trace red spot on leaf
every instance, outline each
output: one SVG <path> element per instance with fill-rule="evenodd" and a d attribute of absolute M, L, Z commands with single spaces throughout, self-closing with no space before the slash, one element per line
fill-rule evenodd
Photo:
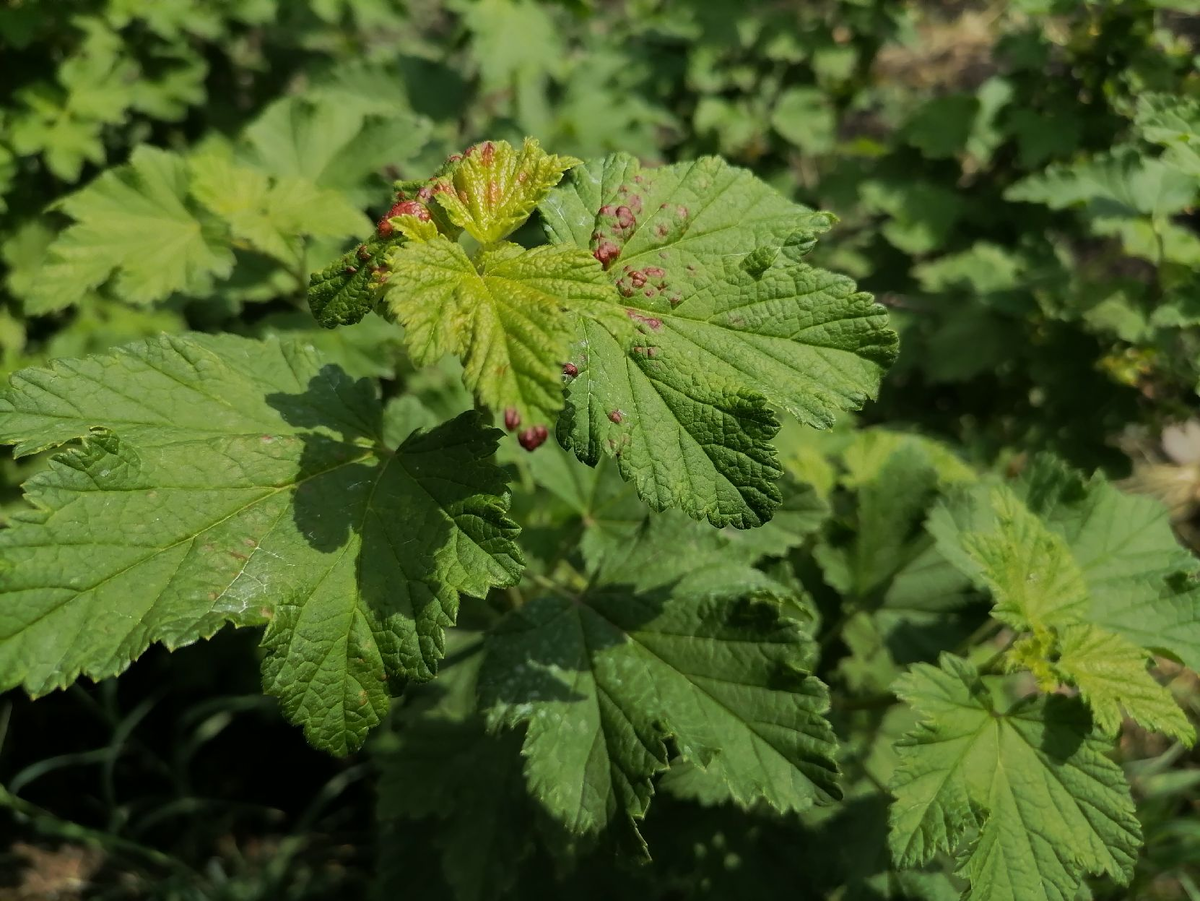
<path fill-rule="evenodd" d="M 620 253 L 620 247 L 612 241 L 602 240 L 593 252 L 593 256 L 599 261 L 606 270 L 612 262 Z"/>
<path fill-rule="evenodd" d="M 380 236 L 385 237 L 390 236 L 393 232 L 393 227 L 390 221 L 393 217 L 406 216 L 412 216 L 422 221 L 429 221 L 431 217 L 427 207 L 419 201 L 407 200 L 402 200 L 395 202 L 377 225 L 377 231 Z"/>
<path fill-rule="evenodd" d="M 508 407 L 504 413 L 504 424 L 507 430 L 513 431 L 520 426 L 521 418 L 517 410 L 513 407 Z"/>
<path fill-rule="evenodd" d="M 343 273 L 348 276 L 352 276 L 356 274 L 358 270 L 357 267 L 352 266 L 348 266 L 344 268 Z"/>
<path fill-rule="evenodd" d="M 356 255 L 360 261 L 367 261 L 371 259 L 371 254 L 365 245 L 360 244 L 356 251 Z"/>
<path fill-rule="evenodd" d="M 689 211 L 687 207 L 682 205 L 678 205 L 676 209 L 677 215 L 681 218 L 687 218 L 689 214 Z"/>
<path fill-rule="evenodd" d="M 641 288 L 646 284 L 647 278 L 647 274 L 640 270 L 634 270 L 629 273 L 630 282 L 634 288 Z"/>
<path fill-rule="evenodd" d="M 536 425 L 522 432 L 518 437 L 518 441 L 523 448 L 531 452 L 544 443 L 548 436 L 548 428 L 544 425 Z"/>
<path fill-rule="evenodd" d="M 620 424 L 623 419 L 623 413 L 619 410 L 613 410 L 608 414 L 608 418 L 615 424 Z"/>
<path fill-rule="evenodd" d="M 633 211 L 627 206 L 622 205 L 617 208 L 616 215 L 618 225 L 623 229 L 632 228 L 636 222 Z"/>
<path fill-rule="evenodd" d="M 498 206 L 501 196 L 501 187 L 497 181 L 488 181 L 486 190 L 488 203 L 492 206 Z"/>
<path fill-rule="evenodd" d="M 601 215 L 609 216 L 614 215 L 615 211 L 615 207 L 610 204 L 606 204 L 601 207 L 599 211 Z"/>
<path fill-rule="evenodd" d="M 563 374 L 569 378 L 573 378 L 577 376 L 579 371 L 577 366 L 574 364 L 569 362 L 564 364 L 563 369 Z"/>
<path fill-rule="evenodd" d="M 656 235 L 661 238 L 665 238 L 669 233 L 669 226 L 665 223 L 660 223 L 656 225 L 654 230 Z"/>
<path fill-rule="evenodd" d="M 494 160 L 495 148 L 494 144 L 490 141 L 483 143 L 480 149 L 480 161 L 485 166 L 491 166 Z"/>
<path fill-rule="evenodd" d="M 635 322 L 641 323 L 656 331 L 662 327 L 662 320 L 656 317 L 648 316 L 635 309 L 627 308 L 626 312 L 629 318 Z"/>
<path fill-rule="evenodd" d="M 400 201 L 393 205 L 387 214 L 388 218 L 399 216 L 411 215 L 423 221 L 429 221 L 431 217 L 427 207 L 422 203 L 418 201 Z"/>
<path fill-rule="evenodd" d="M 647 267 L 644 271 L 646 276 L 650 278 L 663 278 L 666 274 L 665 270 L 659 267 Z"/>

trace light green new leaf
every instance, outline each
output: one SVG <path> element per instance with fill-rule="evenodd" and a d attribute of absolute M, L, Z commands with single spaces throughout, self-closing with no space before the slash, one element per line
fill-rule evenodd
<path fill-rule="evenodd" d="M 488 141 L 471 147 L 438 182 L 435 197 L 453 223 L 462 228 L 483 245 L 502 240 L 524 223 L 550 190 L 561 180 L 563 173 L 580 162 L 574 158 L 547 154 L 534 138 L 526 138 L 519 152 L 506 141 Z"/>
<path fill-rule="evenodd" d="M 563 403 L 563 366 L 576 319 L 569 314 L 594 310 L 601 316 L 611 315 L 613 292 L 596 260 L 578 249 L 546 246 L 525 251 L 516 245 L 501 245 L 482 254 L 477 268 L 460 246 L 441 236 L 425 242 L 409 241 L 389 252 L 390 272 L 386 302 L 392 315 L 405 326 L 408 348 L 417 365 L 430 364 L 448 352 L 463 358 L 465 384 L 495 411 L 513 410 L 523 426 L 550 425 Z"/>
<path fill-rule="evenodd" d="M 944 654 L 938 667 L 920 663 L 898 682 L 896 692 L 915 709 L 922 722 L 896 745 L 902 761 L 889 786 L 895 797 L 891 810 L 889 843 L 897 866 L 909 867 L 926 863 L 941 851 L 960 855 L 960 874 L 970 879 L 972 901 L 1075 901 L 1085 874 L 1108 875 L 1121 884 L 1129 882 L 1142 835 L 1122 770 L 1108 758 L 1109 742 L 1092 734 L 1088 712 L 1079 701 L 1057 696 L 1020 700 L 1008 710 L 999 710 L 976 670 L 966 661 Z"/>
<path fill-rule="evenodd" d="M 1031 510 L 1054 532 L 1064 539 L 1085 582 L 1089 601 L 1082 619 L 1119 634 L 1142 647 L 1177 658 L 1192 669 L 1200 668 L 1200 591 L 1192 574 L 1199 568 L 1194 557 L 1178 543 L 1171 527 L 1167 508 L 1154 498 L 1123 493 L 1098 475 L 1088 481 L 1051 457 L 1038 457 L 1016 487 Z M 963 550 L 962 539 L 965 533 L 994 531 L 995 519 L 989 486 L 983 485 L 954 495 L 933 510 L 926 525 L 945 557 L 972 578 L 980 578 L 979 563 Z"/>
<path fill-rule="evenodd" d="M 1195 178 L 1200 178 L 1200 103 L 1193 97 L 1165 94 L 1145 94 L 1138 97 L 1136 120 L 1136 125 L 1146 140 L 1167 147 L 1164 161 Z"/>
<path fill-rule="evenodd" d="M 1159 160 L 1132 152 L 1115 152 L 1110 155 L 1068 165 L 1052 165 L 1043 172 L 1028 176 L 1012 185 L 1005 193 L 1006 200 L 1045 204 L 1054 210 L 1080 206 L 1092 217 L 1098 220 L 1126 219 L 1140 215 L 1159 217 L 1167 216 L 1190 206 L 1195 197 L 1196 187 L 1194 178 Z"/>
<path fill-rule="evenodd" d="M 1102 732 L 1113 737 L 1119 732 L 1122 721 L 1122 708 L 1143 727 L 1183 741 L 1189 745 L 1195 742 L 1195 731 L 1169 691 L 1157 682 L 1146 669 L 1149 656 L 1145 650 L 1116 634 L 1091 625 L 1069 625 L 1060 630 L 1059 657 L 1053 666 L 1065 680 L 1076 686 L 1091 709 L 1094 721 Z"/>
<path fill-rule="evenodd" d="M 611 337 L 589 322 L 579 334 L 578 378 L 571 383 L 557 434 L 584 462 L 594 463 L 602 452 L 618 458 L 622 476 L 636 483 L 640 496 L 658 510 L 672 505 L 719 525 L 755 526 L 767 520 L 780 499 L 773 483 L 780 473 L 770 441 L 777 427 L 767 404 L 776 404 L 809 425 L 828 427 L 837 411 L 860 407 L 877 389 L 880 376 L 895 354 L 896 336 L 885 328 L 886 314 L 846 278 L 812 268 L 797 259 L 829 225 L 830 218 L 790 202 L 750 174 L 714 158 L 643 171 L 630 156 L 616 155 L 578 167 L 540 206 L 551 242 L 586 248 L 605 266 L 639 335 L 631 342 Z"/>
<path fill-rule="evenodd" d="M 299 236 L 343 237 L 363 232 L 368 224 L 365 216 L 336 191 L 320 188 L 306 179 L 295 176 L 273 179 L 261 170 L 237 164 L 229 154 L 212 149 L 190 159 L 191 194 L 211 211 L 227 222 L 234 237 L 246 241 L 254 248 L 292 266 L 298 262 L 299 248 L 295 239 Z"/>
<path fill-rule="evenodd" d="M 775 596 L 726 583 L 707 587 L 635 589 L 639 573 L 626 569 L 621 585 L 610 581 L 579 598 L 547 594 L 512 613 L 488 637 L 488 655 L 480 679 L 480 698 L 494 725 L 527 724 L 524 748 L 528 788 L 550 813 L 576 833 L 594 833 L 610 823 L 636 824 L 645 814 L 653 792 L 653 776 L 668 768 L 668 737 L 683 763 L 702 767 L 708 785 L 741 806 L 764 803 L 780 811 L 797 811 L 838 798 L 833 731 L 822 715 L 828 706 L 825 686 L 805 672 L 814 659 L 814 646 L 797 621 L 784 617 Z"/>
<path fill-rule="evenodd" d="M 1009 489 L 998 487 L 992 490 L 991 498 L 996 520 L 995 531 L 966 533 L 962 538 L 963 547 L 981 567 L 983 578 L 991 589 L 996 601 L 993 616 L 1019 630 L 1031 629 L 1040 632 L 1053 626 L 1080 621 L 1087 614 L 1088 590 L 1082 574 L 1063 538 L 1053 532 Z"/>
<path fill-rule="evenodd" d="M 179 291 L 202 296 L 210 290 L 213 277 L 225 277 L 232 269 L 233 257 L 215 220 L 194 208 L 187 198 L 189 184 L 187 163 L 175 154 L 144 145 L 135 149 L 128 164 L 105 172 L 89 186 L 60 202 L 63 209 L 77 221 L 54 242 L 37 288 L 28 295 L 26 307 L 31 314 L 46 313 L 69 306 L 116 274 L 115 291 L 130 303 L 152 303 Z"/>
<path fill-rule="evenodd" d="M 339 754 L 358 746 L 386 709 L 391 685 L 433 677 L 443 648 L 443 629 L 454 622 L 459 591 L 475 594 L 518 580 L 521 566 L 502 473 L 488 461 L 498 432 L 481 428 L 472 413 L 407 438 L 395 452 L 382 445 L 382 411 L 370 382 L 354 382 L 304 347 L 272 340 L 262 343 L 231 337 L 162 337 L 107 354 L 17 373 L 0 401 L 0 438 L 27 454 L 85 436 L 82 447 L 65 453 L 26 486 L 34 506 L 0 534 L 0 557 L 5 571 L 0 605 L 0 688 L 22 685 L 34 695 L 67 685 L 81 674 L 97 679 L 118 674 L 153 641 L 176 647 L 209 636 L 226 623 L 266 626 L 265 684 L 315 744 Z"/>
<path fill-rule="evenodd" d="M 247 159 L 258 168 L 280 178 L 300 178 L 319 187 L 335 190 L 354 206 L 365 206 L 377 197 L 378 190 L 384 183 L 380 173 L 388 165 L 406 164 L 419 149 L 429 134 L 429 122 L 399 108 L 391 114 L 380 114 L 377 104 L 360 103 L 327 91 L 313 91 L 312 96 L 284 98 L 270 105 L 244 132 Z"/>

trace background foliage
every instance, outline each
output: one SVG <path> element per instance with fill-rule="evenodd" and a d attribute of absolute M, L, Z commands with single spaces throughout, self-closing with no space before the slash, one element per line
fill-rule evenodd
<path fill-rule="evenodd" d="M 889 307 L 902 347 L 879 401 L 828 434 L 788 426 L 778 440 L 787 476 L 790 535 L 745 561 L 803 596 L 841 745 L 846 803 L 790 816 L 705 805 L 703 780 L 671 770 L 641 829 L 655 862 L 615 868 L 613 848 L 638 838 L 607 834 L 594 844 L 565 833 L 520 790 L 519 734 L 490 735 L 474 705 L 479 633 L 496 619 L 497 599 L 465 604 L 440 680 L 406 698 L 369 751 L 337 762 L 312 751 L 264 697 L 248 636 L 226 633 L 172 657 L 155 648 L 118 681 L 77 686 L 33 703 L 14 692 L 0 706 L 0 776 L 10 817 L 12 897 L 317 898 L 442 885 L 459 898 L 641 892 L 648 897 L 957 897 L 962 885 L 943 851 L 924 870 L 894 871 L 886 843 L 888 782 L 900 762 L 892 743 L 914 728 L 914 714 L 889 692 L 899 674 L 948 650 L 975 649 L 983 666 L 1008 638 L 986 615 L 981 582 L 958 575 L 949 527 L 958 497 L 983 473 L 1028 479 L 1040 452 L 1159 496 L 1187 539 L 1200 485 L 1194 415 L 1200 372 L 1200 236 L 1195 225 L 1200 169 L 1199 7 L 1189 0 L 1015 0 L 990 4 L 835 0 L 812 2 L 401 0 L 7 0 L 0 9 L 0 373 L 95 352 L 165 331 L 300 336 L 356 377 L 382 378 L 387 398 L 413 397 L 411 416 L 443 421 L 470 405 L 453 367 L 418 370 L 402 351 L 398 328 L 373 315 L 351 328 L 317 329 L 304 298 L 309 278 L 385 212 L 393 179 L 423 177 L 473 140 L 536 137 L 552 152 L 586 158 L 621 149 L 656 165 L 718 152 L 793 198 L 839 217 L 813 261 L 851 275 Z M 1130 890 L 1096 881 L 1096 897 L 1200 898 L 1197 752 L 1127 723 L 1118 747 L 1146 838 Z M 569 555 L 629 538 L 644 507 L 605 466 L 581 485 L 556 446 L 525 457 L 506 443 L 499 458 L 517 477 L 513 506 L 534 580 Z M 18 486 L 46 464 L 45 458 L 0 459 L 0 521 L 25 506 Z M 1164 660 L 1158 674 L 1195 721 L 1200 710 L 1195 674 Z M 930 673 L 917 668 L 902 690 L 918 696 Z"/>

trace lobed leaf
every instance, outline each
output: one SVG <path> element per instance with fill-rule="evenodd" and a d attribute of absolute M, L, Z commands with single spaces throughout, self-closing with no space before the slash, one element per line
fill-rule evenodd
<path fill-rule="evenodd" d="M 459 591 L 477 594 L 518 580 L 521 568 L 503 475 L 489 461 L 498 433 L 481 427 L 473 413 L 408 437 L 393 451 L 384 446 L 382 411 L 370 382 L 354 382 L 302 346 L 271 340 L 261 343 L 228 336 L 161 337 L 107 354 L 17 373 L 0 401 L 0 438 L 26 454 L 83 437 L 82 447 L 65 452 L 26 486 L 35 509 L 15 515 L 13 527 L 0 532 L 0 562 L 6 573 L 0 596 L 0 687 L 22 685 L 34 695 L 67 685 L 81 674 L 97 680 L 119 673 L 153 641 L 176 647 L 209 636 L 223 625 L 266 625 L 265 685 L 316 745 L 340 754 L 357 747 L 388 706 L 388 694 L 406 680 L 431 679 L 443 650 L 443 629 L 454 622 Z"/>
<path fill-rule="evenodd" d="M 746 807 L 761 802 L 779 811 L 797 811 L 841 797 L 835 782 L 834 735 L 823 715 L 828 705 L 825 687 L 806 672 L 813 660 L 813 646 L 798 622 L 784 615 L 777 595 L 729 576 L 666 587 L 647 570 L 649 586 L 637 588 L 638 572 L 628 567 L 578 597 L 550 593 L 511 613 L 488 637 L 488 655 L 480 679 L 480 700 L 494 726 L 525 724 L 526 779 L 533 796 L 574 833 L 593 833 L 614 822 L 633 825 L 645 815 L 653 792 L 653 777 L 669 767 L 668 738 L 682 763 L 702 768 L 708 792 Z"/>
<path fill-rule="evenodd" d="M 580 162 L 574 158 L 547 154 L 534 138 L 526 138 L 519 152 L 506 141 L 487 141 L 468 148 L 461 159 L 453 162 L 447 173 L 438 179 L 434 195 L 451 220 L 483 245 L 504 239 L 526 221 L 551 188 L 559 182 L 564 172 Z"/>
<path fill-rule="evenodd" d="M 464 364 L 464 384 L 493 409 L 503 411 L 509 429 L 542 427 L 542 437 L 562 404 L 563 365 L 576 314 L 594 309 L 603 316 L 611 290 L 594 258 L 571 248 L 541 247 L 526 251 L 513 244 L 493 246 L 474 264 L 461 247 L 441 236 L 424 242 L 410 241 L 389 253 L 390 285 L 386 298 L 389 311 L 405 327 L 407 345 L 417 365 L 432 363 L 448 352 L 460 356 Z"/>
<path fill-rule="evenodd" d="M 920 663 L 901 679 L 895 690 L 916 712 L 921 722 L 896 746 L 901 762 L 889 786 L 895 797 L 890 814 L 889 841 L 896 865 L 906 867 L 926 863 L 941 851 L 960 856 L 959 873 L 971 881 L 970 897 L 976 901 L 1017 898 L 1074 901 L 1086 874 L 1107 875 L 1127 885 L 1141 841 L 1141 831 L 1122 770 L 1107 757 L 1108 742 L 1091 734 L 1091 720 L 1081 702 L 1061 697 L 1025 699 L 1001 711 L 971 663 L 944 653 L 938 667 Z"/>
<path fill-rule="evenodd" d="M 605 268 L 637 333 L 631 341 L 608 335 L 591 322 L 581 325 L 577 356 L 570 361 L 581 373 L 570 385 L 557 433 L 588 464 L 604 453 L 617 458 L 621 472 L 655 510 L 678 505 L 694 517 L 745 528 L 765 523 L 781 499 L 774 483 L 780 473 L 770 441 L 778 427 L 768 404 L 779 406 L 809 425 L 828 427 L 837 411 L 858 408 L 877 390 L 880 375 L 895 356 L 896 336 L 885 328 L 886 314 L 848 280 L 799 262 L 831 219 L 788 201 L 750 174 L 714 158 L 645 171 L 629 156 L 615 155 L 577 167 L 540 207 L 550 241 L 589 249 Z"/>

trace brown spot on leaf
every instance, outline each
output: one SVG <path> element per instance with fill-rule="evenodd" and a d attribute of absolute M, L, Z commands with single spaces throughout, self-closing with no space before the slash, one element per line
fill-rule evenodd
<path fill-rule="evenodd" d="M 619 410 L 614 410 L 608 413 L 608 418 L 615 424 L 620 424 L 623 420 L 623 413 Z"/>
<path fill-rule="evenodd" d="M 491 166 L 494 160 L 495 150 L 495 145 L 490 141 L 483 143 L 480 149 L 480 161 L 485 166 Z"/>

